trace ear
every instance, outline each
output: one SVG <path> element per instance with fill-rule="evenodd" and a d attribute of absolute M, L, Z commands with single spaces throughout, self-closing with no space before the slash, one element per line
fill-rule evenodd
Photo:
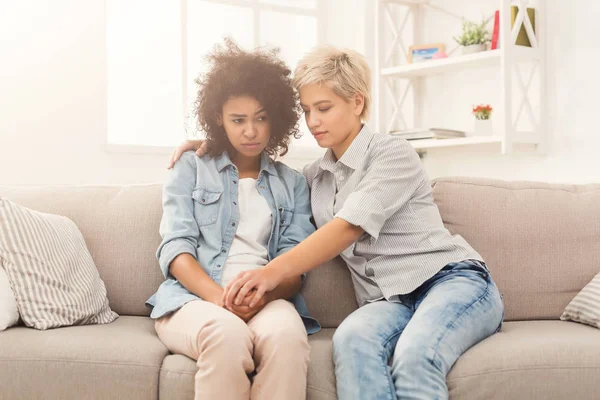
<path fill-rule="evenodd" d="M 217 114 L 216 119 L 216 121 L 219 126 L 223 126 L 223 121 L 222 114 Z"/>
<path fill-rule="evenodd" d="M 364 96 L 362 93 L 358 93 L 354 95 L 354 111 L 355 115 L 360 116 L 362 113 L 365 105 L 364 102 Z"/>

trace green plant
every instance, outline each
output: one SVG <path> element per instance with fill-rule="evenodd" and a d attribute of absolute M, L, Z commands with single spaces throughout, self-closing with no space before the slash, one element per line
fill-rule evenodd
<path fill-rule="evenodd" d="M 470 21 L 464 20 L 462 26 L 462 31 L 461 35 L 457 37 L 455 35 L 453 38 L 457 43 L 463 46 L 475 45 L 480 44 L 487 44 L 490 40 L 489 32 L 487 31 L 486 26 L 488 21 L 482 19 L 481 23 L 477 23 Z"/>

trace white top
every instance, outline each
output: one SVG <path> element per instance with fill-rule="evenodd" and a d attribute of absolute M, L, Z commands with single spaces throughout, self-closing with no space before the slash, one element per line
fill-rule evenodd
<path fill-rule="evenodd" d="M 268 264 L 268 241 L 271 233 L 272 223 L 272 215 L 271 210 L 266 200 L 258 191 L 256 187 L 256 180 L 252 178 L 239 179 L 238 203 L 240 217 L 235 236 L 232 242 L 226 262 L 223 268 L 220 285 L 224 287 L 242 271 L 260 268 Z"/>

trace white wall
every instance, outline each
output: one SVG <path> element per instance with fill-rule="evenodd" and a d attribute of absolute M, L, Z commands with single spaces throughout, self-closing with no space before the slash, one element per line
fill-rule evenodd
<path fill-rule="evenodd" d="M 113 154 L 105 152 L 106 122 L 106 67 L 104 9 L 104 0 L 21 0 L 12 2 L 3 1 L 0 16 L 0 42 L 4 59 L 0 66 L 0 184 L 80 184 L 161 182 L 165 176 L 166 154 Z M 549 153 L 544 157 L 519 154 L 503 156 L 494 151 L 483 152 L 481 147 L 466 150 L 448 149 L 430 151 L 425 158 L 425 165 L 431 177 L 450 175 L 474 175 L 513 179 L 529 179 L 572 182 L 599 181 L 600 158 L 596 155 L 600 139 L 596 126 L 596 94 L 600 88 L 600 78 L 595 74 L 598 64 L 598 45 L 593 32 L 599 29 L 594 26 L 600 5 L 593 0 L 579 0 L 571 2 L 547 0 L 549 36 L 548 54 L 549 136 Z M 334 45 L 352 47 L 372 58 L 372 0 L 326 0 L 328 12 L 327 40 Z"/>

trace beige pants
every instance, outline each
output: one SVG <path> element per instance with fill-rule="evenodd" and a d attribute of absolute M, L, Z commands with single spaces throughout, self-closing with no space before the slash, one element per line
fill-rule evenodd
<path fill-rule="evenodd" d="M 290 302 L 283 300 L 277 300 L 268 304 L 253 318 L 247 323 L 229 311 L 206 301 L 193 301 L 186 304 L 179 310 L 156 321 L 155 328 L 160 339 L 172 353 L 183 354 L 197 361 L 197 372 L 195 376 L 195 399 L 224 399 L 228 400 L 245 399 L 306 399 L 306 384 L 310 350 L 305 329 L 301 319 Z M 251 384 L 248 373 L 256 372 Z"/>

